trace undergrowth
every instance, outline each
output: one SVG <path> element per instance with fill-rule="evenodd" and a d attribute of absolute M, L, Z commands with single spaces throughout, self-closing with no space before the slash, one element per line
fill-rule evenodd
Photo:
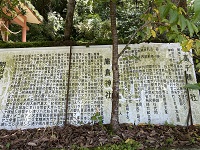
<path fill-rule="evenodd" d="M 140 144 L 140 143 L 132 139 L 127 139 L 126 141 L 118 144 L 114 144 L 110 145 L 112 144 L 101 146 L 100 146 L 92 148 L 79 147 L 74 145 L 71 149 L 74 150 L 135 150 L 139 149 L 141 145 Z"/>

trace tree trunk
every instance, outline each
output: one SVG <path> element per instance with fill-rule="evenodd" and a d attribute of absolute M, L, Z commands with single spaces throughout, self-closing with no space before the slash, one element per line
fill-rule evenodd
<path fill-rule="evenodd" d="M 112 58 L 112 62 L 113 80 L 113 84 L 112 91 L 113 89 L 112 96 L 112 106 L 111 121 L 111 125 L 115 133 L 119 128 L 119 118 L 118 114 L 119 104 L 119 73 L 118 56 L 118 38 L 117 34 L 116 19 L 116 2 L 113 1 L 115 0 L 110 0 L 110 11 L 111 25 L 112 37 L 113 43 Z"/>
<path fill-rule="evenodd" d="M 66 40 L 70 40 L 71 33 L 72 31 L 73 23 L 73 19 L 75 7 L 75 2 L 76 4 L 75 0 L 69 0 L 67 6 L 67 12 L 65 24 L 64 39 Z"/>

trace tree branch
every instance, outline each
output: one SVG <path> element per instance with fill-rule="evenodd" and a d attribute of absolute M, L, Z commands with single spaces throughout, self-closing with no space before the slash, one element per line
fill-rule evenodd
<path fill-rule="evenodd" d="M 132 34 L 130 39 L 126 45 L 123 49 L 118 55 L 118 58 L 123 54 L 128 47 L 131 42 L 138 32 L 146 27 L 148 25 L 152 23 L 149 22 L 147 22 L 139 28 Z"/>

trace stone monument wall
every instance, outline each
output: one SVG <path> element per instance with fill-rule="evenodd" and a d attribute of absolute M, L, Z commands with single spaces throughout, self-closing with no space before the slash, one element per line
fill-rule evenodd
<path fill-rule="evenodd" d="M 66 101 L 69 72 L 70 47 L 23 48 L 19 49 L 0 49 L 0 128 L 8 129 L 45 127 L 64 124 L 67 106 L 67 122 L 71 124 L 76 125 L 91 123 L 91 117 L 98 111 L 103 117 L 104 123 L 110 123 L 112 86 L 112 46 L 97 46 L 83 47 L 73 46 L 72 51 L 69 88 L 69 99 Z M 119 118 L 121 123 L 147 123 L 162 124 L 166 122 L 175 124 L 186 125 L 187 116 L 189 111 L 187 92 L 183 87 L 185 84 L 185 71 L 186 71 L 189 84 L 196 82 L 191 54 L 182 52 L 181 47 L 177 44 L 159 44 L 153 43 L 149 44 L 143 43 L 141 44 L 130 45 L 130 50 L 126 50 L 119 60 L 120 74 L 120 99 Z M 200 100 L 198 91 L 189 91 L 194 124 L 200 124 L 200 114 L 198 110 L 200 106 Z M 119 45 L 119 52 L 123 49 L 125 45 Z"/>

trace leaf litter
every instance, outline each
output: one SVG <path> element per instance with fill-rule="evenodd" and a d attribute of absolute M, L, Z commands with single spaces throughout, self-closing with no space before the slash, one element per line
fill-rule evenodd
<path fill-rule="evenodd" d="M 141 124 L 143 125 L 120 124 L 120 128 L 116 134 L 113 133 L 109 125 L 103 125 L 96 124 L 92 125 L 84 125 L 80 126 L 66 125 L 62 127 L 58 126 L 43 128 L 32 129 L 18 130 L 6 130 L 4 129 L 0 130 L 0 149 L 24 150 L 24 149 L 28 150 L 53 149 L 73 149 L 74 145 L 80 147 L 91 148 L 98 147 L 104 145 L 109 145 L 116 144 L 125 143 L 132 140 L 137 141 L 140 145 L 139 149 L 160 149 L 165 147 L 172 148 L 183 148 L 187 147 L 192 148 L 200 148 L 200 126 L 191 126 L 187 127 L 183 126 L 157 125 Z"/>

